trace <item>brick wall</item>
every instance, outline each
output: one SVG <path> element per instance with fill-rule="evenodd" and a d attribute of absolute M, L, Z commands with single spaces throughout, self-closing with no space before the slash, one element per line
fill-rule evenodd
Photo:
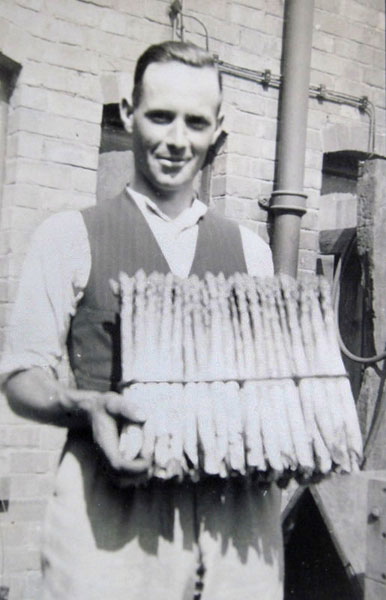
<path fill-rule="evenodd" d="M 136 57 L 148 44 L 171 38 L 171 30 L 166 0 L 10 0 L 0 2 L 0 53 L 21 66 L 14 91 L 9 100 L 5 170 L 0 209 L 0 351 L 14 297 L 21 265 L 31 233 L 38 223 L 50 213 L 66 208 L 81 208 L 94 202 L 101 118 L 103 103 L 118 102 L 121 90 L 129 86 Z M 12 415 L 2 397 L 0 404 L 0 500 L 9 500 L 8 512 L 0 512 L 0 565 L 4 565 L 2 585 L 10 587 L 10 600 L 39 600 L 39 576 L 38 543 L 45 503 L 52 487 L 52 477 L 64 433 L 54 428 L 37 426 Z M 267 239 L 267 213 L 259 207 L 258 200 L 270 196 L 276 152 L 278 90 L 226 74 L 224 78 L 225 129 L 229 135 L 214 168 L 212 188 L 213 200 L 227 216 L 237 219 L 257 230 Z M 316 0 L 311 77 L 311 83 L 358 97 L 367 96 L 376 108 L 375 153 L 385 156 L 384 69 L 384 0 Z M 280 68 L 284 0 L 184 0 L 184 11 L 202 21 L 208 30 L 210 47 L 223 61 L 260 71 L 267 69 L 279 76 Z M 341 150 L 368 150 L 369 117 L 353 107 L 311 98 L 309 104 L 305 183 L 309 210 L 302 223 L 300 265 L 302 270 L 313 271 L 318 243 L 318 214 L 323 152 Z M 185 17 L 185 38 L 204 46 L 203 28 L 196 21 Z"/>

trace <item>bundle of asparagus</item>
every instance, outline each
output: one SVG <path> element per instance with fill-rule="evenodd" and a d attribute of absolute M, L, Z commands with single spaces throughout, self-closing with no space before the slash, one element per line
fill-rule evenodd
<path fill-rule="evenodd" d="M 300 282 L 287 278 L 259 279 L 238 273 L 228 279 L 208 274 L 201 280 L 194 276 L 181 280 L 171 274 L 154 273 L 148 277 L 140 270 L 133 278 L 120 274 L 123 394 L 128 398 L 144 405 L 149 416 L 143 426 L 131 425 L 124 428 L 121 437 L 121 450 L 129 459 L 140 455 L 149 459 L 152 466 L 148 475 L 164 479 L 189 477 L 195 480 L 206 475 L 222 477 L 247 475 L 264 482 L 273 480 L 283 485 L 293 476 L 304 483 L 334 471 L 349 472 L 356 469 L 362 452 L 362 442 L 353 398 L 338 347 L 327 283 L 321 278 Z"/>

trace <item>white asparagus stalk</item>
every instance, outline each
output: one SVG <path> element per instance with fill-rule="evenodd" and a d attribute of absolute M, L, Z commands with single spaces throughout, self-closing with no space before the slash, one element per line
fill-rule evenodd
<path fill-rule="evenodd" d="M 223 354 L 223 349 L 224 345 L 223 340 L 221 324 L 221 317 L 219 309 L 218 292 L 215 277 L 210 273 L 205 274 L 205 281 L 209 294 L 210 300 L 209 304 L 210 312 L 210 352 L 208 371 L 210 380 L 218 380 L 222 379 L 224 375 Z"/>
<path fill-rule="evenodd" d="M 213 412 L 211 398 L 208 393 L 208 386 L 204 383 L 197 383 L 197 414 L 198 436 L 200 445 L 203 451 L 204 464 L 203 465 L 204 470 L 207 474 L 214 475 L 219 474 L 219 466 L 216 457 L 216 447 Z"/>
<path fill-rule="evenodd" d="M 233 334 L 233 328 L 232 324 L 229 300 L 230 284 L 228 280 L 227 281 L 221 272 L 217 277 L 218 291 L 218 307 L 220 316 L 222 333 L 223 335 L 223 350 L 222 348 L 223 357 L 224 373 L 222 377 L 223 380 L 230 379 L 236 379 L 238 374 L 237 368 L 235 342 Z"/>
<path fill-rule="evenodd" d="M 256 360 L 253 341 L 251 326 L 247 304 L 246 292 L 243 277 L 237 273 L 234 276 L 234 286 L 240 318 L 240 328 L 243 341 L 243 360 L 245 367 L 245 377 L 250 378 L 254 376 L 255 372 L 255 366 Z"/>
<path fill-rule="evenodd" d="M 181 414 L 181 400 L 182 384 L 170 384 L 168 388 L 168 394 L 167 401 L 169 409 L 167 414 L 169 435 L 169 458 L 167 466 L 167 478 L 178 477 L 181 481 L 183 474 L 184 461 L 183 456 L 183 434 Z"/>
<path fill-rule="evenodd" d="M 183 303 L 183 340 L 184 362 L 184 379 L 188 382 L 197 380 L 197 368 L 195 358 L 195 353 L 193 332 L 192 323 L 192 305 L 190 295 L 190 288 L 188 280 L 183 280 L 182 285 L 182 289 L 183 293 L 182 297 Z"/>
<path fill-rule="evenodd" d="M 312 441 L 315 463 L 319 471 L 324 474 L 328 473 L 332 468 L 332 463 L 330 453 L 325 444 L 316 423 L 312 398 L 314 392 L 311 380 L 306 378 L 301 380 L 299 384 L 300 399 L 305 420 L 306 427 Z"/>
<path fill-rule="evenodd" d="M 156 410 L 156 404 L 158 401 L 158 384 L 149 383 L 146 385 L 148 397 L 148 416 L 143 426 L 143 439 L 141 451 L 141 456 L 146 459 L 151 460 L 151 467 L 154 462 L 154 455 L 156 436 L 156 422 L 155 418 Z"/>
<path fill-rule="evenodd" d="M 158 398 L 155 406 L 156 422 L 156 434 L 154 456 L 155 463 L 154 472 L 155 476 L 162 479 L 167 479 L 167 468 L 170 457 L 169 435 L 169 431 L 167 415 L 167 410 L 168 388 L 169 384 L 165 383 L 159 383 L 157 391 Z"/>
<path fill-rule="evenodd" d="M 346 429 L 346 417 L 337 385 L 337 379 L 328 376 L 342 374 L 341 361 L 334 360 L 334 352 L 331 351 L 326 329 L 323 319 L 319 302 L 317 298 L 319 291 L 317 282 L 310 282 L 307 296 L 311 318 L 311 325 L 313 329 L 313 335 L 316 351 L 316 362 L 315 369 L 319 372 L 328 375 L 323 382 L 325 390 L 325 396 L 329 409 L 329 415 L 332 420 L 333 426 L 335 445 L 341 451 L 340 468 L 344 471 L 349 472 L 351 468 L 350 459 L 347 446 Z"/>
<path fill-rule="evenodd" d="M 162 301 L 162 312 L 160 326 L 159 351 L 158 362 L 159 368 L 163 374 L 162 379 L 164 381 L 173 381 L 173 366 L 171 363 L 171 349 L 172 327 L 173 320 L 172 309 L 172 297 L 173 275 L 172 273 L 168 273 L 165 278 Z"/>
<path fill-rule="evenodd" d="M 359 426 L 358 417 L 350 385 L 347 377 L 339 376 L 337 382 L 343 410 L 345 417 L 345 427 L 349 452 L 353 459 L 353 464 L 361 458 L 363 450 L 362 443 L 362 438 Z M 331 355 L 331 359 L 342 372 L 345 372 L 344 366 L 337 340 L 337 335 L 333 310 L 331 304 L 329 290 L 327 282 L 322 278 L 319 281 L 319 285 L 324 321 L 327 336 Z"/>
<path fill-rule="evenodd" d="M 310 476 L 315 465 L 314 464 L 311 445 L 300 403 L 299 393 L 293 381 L 289 379 L 283 381 L 282 385 L 285 401 L 284 403 L 287 415 L 287 419 L 290 426 L 292 441 L 296 457 L 300 470 L 306 474 L 306 476 Z"/>
<path fill-rule="evenodd" d="M 243 343 L 241 334 L 240 325 L 237 307 L 233 287 L 230 291 L 229 301 L 231 317 L 233 335 L 235 342 L 235 355 L 236 359 L 237 379 L 246 379 L 246 367 L 244 359 L 243 347 Z"/>
<path fill-rule="evenodd" d="M 283 387 L 281 383 L 276 383 L 273 381 L 269 386 L 272 405 L 275 412 L 276 417 L 275 421 L 277 426 L 277 431 L 280 443 L 280 447 L 282 462 L 283 466 L 292 470 L 296 470 L 297 464 L 296 454 L 293 442 L 293 436 L 290 430 L 289 423 L 287 418 L 286 399 L 283 393 Z"/>
<path fill-rule="evenodd" d="M 262 438 L 265 456 L 266 460 L 274 472 L 274 479 L 278 478 L 284 468 L 282 461 L 280 444 L 278 437 L 277 429 L 275 425 L 275 421 L 276 415 L 270 400 L 268 385 L 267 383 L 261 382 L 259 386 L 259 395 L 261 399 L 260 405 L 261 423 Z"/>
<path fill-rule="evenodd" d="M 172 364 L 175 379 L 182 381 L 184 374 L 183 349 L 183 338 L 182 315 L 182 293 L 180 281 L 175 280 L 174 291 L 173 318 L 172 329 L 171 352 L 171 366 Z"/>
<path fill-rule="evenodd" d="M 124 458 L 129 461 L 132 460 L 138 456 L 142 448 L 143 442 L 143 428 L 142 424 L 128 423 L 123 425 L 120 435 L 119 445 L 119 449 Z M 148 407 L 146 385 L 137 383 L 125 389 L 126 391 L 125 397 L 134 405 L 141 407 L 143 406 Z"/>
<path fill-rule="evenodd" d="M 320 378 L 317 369 L 317 359 L 316 342 L 313 336 L 310 312 L 310 299 L 309 288 L 304 284 L 301 289 L 301 323 L 304 346 L 306 350 L 309 362 L 308 373 L 315 376 L 310 382 L 312 389 L 311 399 L 313 403 L 314 409 L 315 420 L 324 442 L 330 453 L 332 460 L 338 465 L 345 461 L 345 446 L 338 443 L 342 441 L 341 431 L 335 429 L 334 425 L 340 426 L 342 424 L 334 421 L 334 417 L 326 391 Z"/>
<path fill-rule="evenodd" d="M 194 469 L 198 471 L 199 465 L 198 451 L 197 422 L 197 412 L 196 408 L 197 398 L 197 385 L 194 383 L 188 383 L 183 386 L 183 410 L 184 414 L 183 429 L 183 445 L 184 451 L 188 459 L 192 464 Z"/>
<path fill-rule="evenodd" d="M 359 463 L 362 457 L 363 452 L 362 437 L 359 425 L 358 418 L 349 380 L 345 375 L 337 378 L 336 384 L 338 392 L 340 396 L 340 400 L 345 417 L 345 427 L 348 450 L 353 464 Z"/>
<path fill-rule="evenodd" d="M 133 379 L 140 381 L 146 381 L 148 376 L 147 369 L 147 355 L 145 343 L 146 332 L 145 329 L 145 302 L 146 276 L 144 270 L 139 270 L 135 275 L 134 316 L 133 314 L 134 328 L 134 336 L 135 358 L 133 369 Z"/>
<path fill-rule="evenodd" d="M 119 280 L 121 292 L 121 356 L 122 376 L 123 382 L 130 382 L 133 378 L 133 371 L 135 358 L 134 354 L 135 350 L 133 324 L 133 306 L 134 284 L 133 278 L 129 278 L 126 274 L 121 272 L 119 275 Z"/>
<path fill-rule="evenodd" d="M 199 279 L 195 276 L 190 277 L 191 285 L 192 317 L 195 347 L 195 356 L 197 368 L 197 379 L 201 380 L 205 380 L 209 378 L 208 367 L 210 354 L 209 349 L 209 341 L 206 334 L 203 316 L 203 307 L 201 303 L 201 288 Z"/>
<path fill-rule="evenodd" d="M 245 382 L 242 391 L 246 408 L 246 418 L 244 427 L 245 437 L 246 461 L 248 468 L 255 468 L 260 471 L 266 471 L 266 465 L 262 440 L 260 405 L 258 394 L 258 384 L 255 382 Z"/>
<path fill-rule="evenodd" d="M 254 344 L 255 364 L 256 379 L 261 379 L 265 377 L 265 368 L 264 366 L 266 361 L 265 354 L 265 347 L 260 306 L 255 286 L 255 281 L 251 278 L 245 275 L 244 279 L 246 286 L 246 292 L 249 305 L 249 310 L 251 318 L 252 330 Z"/>
<path fill-rule="evenodd" d="M 225 385 L 225 399 L 228 429 L 228 439 L 229 461 L 231 469 L 241 474 L 245 474 L 245 453 L 244 448 L 243 425 L 242 413 L 240 409 L 240 400 L 239 387 L 236 382 L 227 382 Z"/>
<path fill-rule="evenodd" d="M 344 472 L 350 472 L 351 468 L 351 463 L 348 448 L 345 423 L 346 417 L 344 413 L 336 378 L 327 377 L 320 380 L 320 385 L 324 387 L 324 393 L 331 408 L 331 415 L 333 423 L 334 437 L 335 447 L 339 448 L 341 455 L 340 460 L 336 468 Z"/>
<path fill-rule="evenodd" d="M 226 460 L 228 449 L 228 429 L 225 396 L 225 384 L 219 381 L 211 384 L 209 389 L 212 399 L 213 414 L 215 435 L 216 451 L 216 459 L 219 466 L 219 472 L 220 476 L 224 477 L 227 475 Z"/>
<path fill-rule="evenodd" d="M 145 298 L 146 303 L 145 308 L 145 337 L 144 341 L 147 379 L 150 381 L 156 381 L 163 375 L 160 372 L 159 349 L 159 333 L 160 320 L 159 316 L 160 308 L 160 297 L 159 290 L 163 286 L 164 276 L 158 273 L 154 273 L 148 277 Z"/>

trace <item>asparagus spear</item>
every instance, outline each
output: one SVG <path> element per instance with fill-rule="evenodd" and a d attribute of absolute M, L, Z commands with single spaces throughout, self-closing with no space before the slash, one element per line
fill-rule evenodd
<path fill-rule="evenodd" d="M 225 385 L 225 393 L 224 398 L 226 406 L 228 441 L 228 457 L 230 468 L 237 473 L 241 474 L 245 474 L 245 453 L 244 448 L 243 421 L 240 408 L 239 387 L 236 382 L 227 382 Z"/>
<path fill-rule="evenodd" d="M 143 436 L 142 425 L 136 424 L 125 424 L 122 429 L 120 436 L 119 445 L 120 452 L 128 461 L 132 460 L 138 456 L 141 450 L 143 443 Z M 144 404 L 144 384 L 135 384 L 126 389 L 126 396 L 130 397 L 130 401 L 140 406 Z"/>
<path fill-rule="evenodd" d="M 248 310 L 246 292 L 244 284 L 244 279 L 240 274 L 236 273 L 234 276 L 234 290 L 237 302 L 238 312 L 239 310 L 240 328 L 243 344 L 242 346 L 243 350 L 243 363 L 245 366 L 245 377 L 250 378 L 254 376 L 255 372 L 255 366 L 256 360 L 252 334 L 251 324 Z"/>
<path fill-rule="evenodd" d="M 237 379 L 246 379 L 246 367 L 244 359 L 243 347 L 243 343 L 241 334 L 239 318 L 235 295 L 234 291 L 233 284 L 230 290 L 229 301 L 233 335 L 235 346 L 236 367 L 237 371 Z"/>
<path fill-rule="evenodd" d="M 197 387 L 195 383 L 188 383 L 183 386 L 183 411 L 184 415 L 183 428 L 183 445 L 184 451 L 188 459 L 192 464 L 193 470 L 197 472 L 199 467 L 197 428 L 197 413 L 196 409 L 197 399 Z"/>
<path fill-rule="evenodd" d="M 134 327 L 134 336 L 135 358 L 133 369 L 133 379 L 140 381 L 146 381 L 148 376 L 146 365 L 146 358 L 147 354 L 145 344 L 146 335 L 145 326 L 145 294 L 147 279 L 143 270 L 139 270 L 135 275 L 134 315 L 133 313 Z"/>
<path fill-rule="evenodd" d="M 165 381 L 173 381 L 173 366 L 171 363 L 171 349 L 172 327 L 173 318 L 172 315 L 172 297 L 173 275 L 172 273 L 168 273 L 165 278 L 162 300 L 162 312 L 160 326 L 159 351 L 158 361 L 160 370 L 163 374 L 162 379 Z"/>
<path fill-rule="evenodd" d="M 188 280 L 183 280 L 182 283 L 183 318 L 183 341 L 184 363 L 184 377 L 185 381 L 197 381 L 198 370 L 196 364 L 193 331 L 192 322 L 192 305 L 190 295 L 190 288 Z"/>
<path fill-rule="evenodd" d="M 355 404 L 347 377 L 343 376 L 337 373 L 338 377 L 337 381 L 337 385 L 345 417 L 345 427 L 349 452 L 352 457 L 353 466 L 362 457 L 362 441 Z M 344 373 L 344 366 L 337 340 L 337 335 L 333 310 L 331 304 L 329 290 L 327 282 L 322 277 L 319 282 L 320 295 L 326 333 L 329 343 L 331 357 L 340 373 Z"/>
<path fill-rule="evenodd" d="M 214 421 L 211 399 L 207 394 L 208 386 L 204 383 L 197 383 L 197 426 L 199 443 L 203 452 L 203 468 L 206 473 L 212 475 L 219 474 L 219 466 L 216 457 L 216 447 Z"/>
<path fill-rule="evenodd" d="M 233 330 L 229 300 L 230 290 L 230 282 L 220 273 L 217 278 L 218 298 L 218 310 L 219 312 L 223 337 L 223 348 L 222 348 L 224 372 L 221 378 L 224 379 L 236 379 L 238 374 L 237 369 L 236 353 L 235 342 L 233 334 Z"/>
<path fill-rule="evenodd" d="M 219 475 L 224 478 L 227 475 L 226 460 L 228 449 L 228 428 L 226 412 L 225 395 L 225 383 L 218 381 L 211 384 L 209 390 L 212 400 L 214 428 L 215 434 L 216 460 L 218 467 Z"/>
<path fill-rule="evenodd" d="M 122 374 L 123 380 L 127 382 L 133 380 L 134 354 L 135 349 L 133 325 L 133 306 L 134 284 L 134 280 L 130 278 L 124 273 L 120 273 L 119 278 L 121 293 L 121 348 Z"/>
<path fill-rule="evenodd" d="M 170 384 L 168 387 L 167 403 L 169 408 L 167 414 L 167 418 L 169 438 L 169 459 L 167 465 L 167 478 L 172 478 L 176 477 L 180 480 L 182 480 L 184 468 L 183 447 L 183 431 L 181 409 L 181 394 L 182 388 L 181 384 Z"/>
<path fill-rule="evenodd" d="M 210 323 L 210 351 L 208 372 L 210 380 L 220 380 L 224 375 L 223 353 L 224 343 L 222 332 L 218 298 L 218 291 L 215 277 L 210 273 L 205 274 L 205 281 L 209 293 Z"/>
<path fill-rule="evenodd" d="M 245 435 L 245 441 L 246 463 L 249 468 L 255 468 L 260 471 L 266 471 L 266 462 L 264 456 L 261 427 L 261 411 L 260 407 L 258 386 L 256 382 L 245 382 L 242 391 L 244 398 L 244 402 L 246 406 L 246 415 L 244 427 Z"/>
<path fill-rule="evenodd" d="M 192 320 L 194 335 L 195 357 L 197 368 L 197 379 L 201 379 L 204 380 L 209 378 L 209 359 L 210 355 L 209 348 L 209 341 L 206 334 L 203 315 L 203 306 L 201 300 L 201 287 L 199 279 L 195 276 L 191 276 L 190 279 L 190 287 L 192 307 Z"/>
<path fill-rule="evenodd" d="M 156 431 L 154 453 L 154 475 L 161 479 L 166 479 L 168 476 L 167 469 L 170 458 L 169 433 L 167 414 L 167 403 L 169 390 L 168 389 L 169 384 L 165 383 L 159 383 L 157 386 L 157 401 L 155 405 L 156 427 Z"/>
<path fill-rule="evenodd" d="M 183 380 L 184 373 L 183 350 L 183 339 L 182 316 L 182 295 L 181 282 L 175 279 L 175 283 L 173 291 L 174 298 L 173 309 L 172 337 L 171 344 L 171 364 L 173 368 L 174 375 L 176 380 Z"/>
<path fill-rule="evenodd" d="M 335 419 L 329 401 L 326 391 L 317 368 L 317 344 L 312 332 L 311 317 L 310 313 L 311 311 L 309 287 L 303 284 L 301 291 L 301 320 L 303 339 L 309 360 L 308 375 L 317 375 L 312 380 L 312 394 L 311 398 L 313 402 L 315 419 L 324 442 L 330 453 L 332 460 L 338 465 L 345 461 L 345 447 L 341 444 L 342 440 L 339 430 L 335 429 L 334 425 L 341 426 L 339 422 L 334 423 Z"/>

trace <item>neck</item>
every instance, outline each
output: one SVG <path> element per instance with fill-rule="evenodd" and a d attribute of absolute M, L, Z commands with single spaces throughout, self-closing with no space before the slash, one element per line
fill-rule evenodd
<path fill-rule="evenodd" d="M 186 186 L 177 190 L 155 190 L 145 181 L 135 175 L 130 184 L 132 189 L 146 196 L 151 200 L 170 218 L 175 218 L 187 208 L 191 206 L 194 195 L 193 191 L 193 187 L 191 183 Z"/>

